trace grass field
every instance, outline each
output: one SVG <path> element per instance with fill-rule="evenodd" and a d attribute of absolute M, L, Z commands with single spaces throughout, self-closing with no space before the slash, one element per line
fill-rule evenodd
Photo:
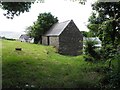
<path fill-rule="evenodd" d="M 3 40 L 2 43 L 2 64 L 3 70 L 2 74 L 3 78 L 2 82 L 3 84 L 3 88 L 88 88 L 88 87 L 92 88 L 99 87 L 99 82 L 102 77 L 103 77 L 103 73 L 99 72 L 97 72 L 96 68 L 98 69 L 105 66 L 105 65 L 101 63 L 97 64 L 98 63 L 94 64 L 89 62 L 84 61 L 83 56 L 83 55 L 73 57 L 69 56 L 64 56 L 57 53 L 56 52 L 55 48 L 54 48 L 51 46 L 45 46 L 33 44 L 25 43 L 24 42 L 12 41 Z M 22 51 L 15 51 L 16 46 L 17 47 L 21 47 L 22 49 Z"/>

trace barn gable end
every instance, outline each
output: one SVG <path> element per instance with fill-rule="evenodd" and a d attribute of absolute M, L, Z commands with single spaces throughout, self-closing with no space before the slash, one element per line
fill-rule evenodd
<path fill-rule="evenodd" d="M 74 56 L 82 54 L 83 44 L 83 37 L 81 33 L 73 21 L 71 19 L 71 21 L 60 35 L 59 38 L 59 52 L 66 55 L 70 55 Z"/>

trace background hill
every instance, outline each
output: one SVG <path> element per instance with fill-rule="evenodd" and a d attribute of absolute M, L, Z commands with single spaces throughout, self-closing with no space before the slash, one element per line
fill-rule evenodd
<path fill-rule="evenodd" d="M 0 36 L 3 37 L 9 38 L 12 39 L 19 39 L 20 35 L 24 33 L 20 32 L 16 32 L 4 31 L 0 31 Z"/>

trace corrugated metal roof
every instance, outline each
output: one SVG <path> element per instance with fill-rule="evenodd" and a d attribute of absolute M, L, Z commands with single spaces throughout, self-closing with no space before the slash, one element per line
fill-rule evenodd
<path fill-rule="evenodd" d="M 70 22 L 72 20 L 67 20 L 69 21 L 66 21 L 59 23 L 54 24 L 50 29 L 51 30 L 48 30 L 46 34 L 43 36 L 59 36 L 65 28 Z"/>
<path fill-rule="evenodd" d="M 97 37 L 91 37 L 85 38 L 84 36 L 83 40 L 87 40 L 98 41 L 96 42 L 101 43 L 101 40 Z"/>

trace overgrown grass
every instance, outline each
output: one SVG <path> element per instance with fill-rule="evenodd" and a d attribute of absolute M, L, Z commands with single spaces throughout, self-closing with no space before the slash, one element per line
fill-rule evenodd
<path fill-rule="evenodd" d="M 97 88 L 95 87 L 99 88 L 99 82 L 103 76 L 105 74 L 100 72 L 99 71 L 102 66 L 104 68 L 105 66 L 106 65 L 101 62 L 102 63 L 96 63 L 96 64 L 84 61 L 83 59 L 83 55 L 73 57 L 69 56 L 64 56 L 57 53 L 56 54 L 56 50 L 51 46 L 45 46 L 33 44 L 26 43 L 22 42 L 14 41 L 3 40 L 2 43 L 2 54 L 3 74 L 2 72 L 3 78 L 2 82 L 3 84 L 3 88 Z M 16 51 L 15 48 L 17 47 L 21 47 L 22 49 L 22 51 Z"/>

